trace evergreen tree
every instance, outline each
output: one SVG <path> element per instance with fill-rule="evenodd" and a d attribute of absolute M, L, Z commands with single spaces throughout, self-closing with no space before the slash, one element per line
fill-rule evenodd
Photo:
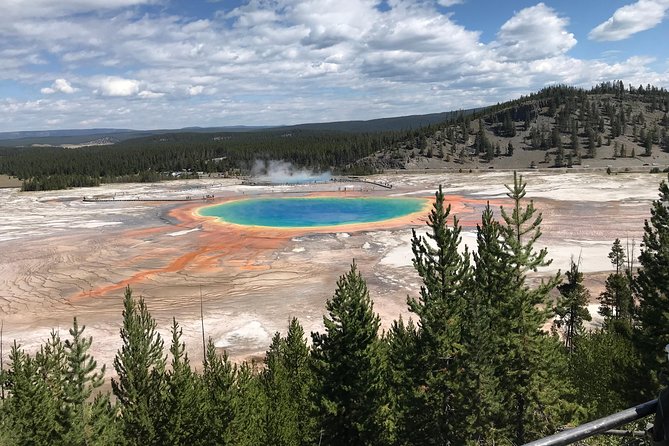
<path fill-rule="evenodd" d="M 312 421 L 314 417 L 314 411 L 310 399 L 313 378 L 311 374 L 309 360 L 309 351 L 304 335 L 304 331 L 297 319 L 293 318 L 290 322 L 288 332 L 284 339 L 276 332 L 266 356 L 263 377 L 268 407 L 266 424 L 268 432 L 268 442 L 274 445 L 302 445 L 313 444 L 316 440 L 316 426 Z"/>
<path fill-rule="evenodd" d="M 166 386 L 162 404 L 162 416 L 163 420 L 160 431 L 161 443 L 166 444 L 187 444 L 191 445 L 200 443 L 203 437 L 210 434 L 203 429 L 202 415 L 204 411 L 203 402 L 204 398 L 201 392 L 201 381 L 192 371 L 182 338 L 182 329 L 173 317 L 171 331 L 172 337 L 170 352 L 172 357 L 170 370 L 166 375 Z"/>
<path fill-rule="evenodd" d="M 98 393 L 94 398 L 93 402 L 87 407 L 89 423 L 87 430 L 88 436 L 87 445 L 95 445 L 104 446 L 112 444 L 122 444 L 121 429 L 121 422 L 117 417 L 117 410 L 111 402 L 109 392 L 104 393 Z"/>
<path fill-rule="evenodd" d="M 418 359 L 417 340 L 417 330 L 411 318 L 406 325 L 400 315 L 399 320 L 395 320 L 384 337 L 385 356 L 388 365 L 385 378 L 389 400 L 389 409 L 390 415 L 386 418 L 385 429 L 387 437 L 387 443 L 400 445 L 411 444 L 415 439 L 413 433 L 420 430 L 410 408 L 415 405 L 416 376 Z"/>
<path fill-rule="evenodd" d="M 90 435 L 88 426 L 97 421 L 89 418 L 91 414 L 87 402 L 94 389 L 99 388 L 104 382 L 105 365 L 98 371 L 96 362 L 88 351 L 92 343 L 92 337 L 86 338 L 82 336 L 86 326 L 79 327 L 76 316 L 73 321 L 73 325 L 69 332 L 72 338 L 64 341 L 67 366 L 63 383 L 64 396 L 61 410 L 65 435 L 63 440 L 64 444 L 76 445 L 91 444 L 95 439 Z M 114 421 L 106 415 L 107 422 Z"/>
<path fill-rule="evenodd" d="M 417 444 L 441 444 L 456 440 L 456 435 L 467 435 L 462 429 L 464 420 L 455 418 L 453 401 L 454 395 L 463 395 L 463 384 L 457 370 L 464 359 L 463 336 L 464 316 L 468 298 L 467 292 L 470 288 L 471 276 L 468 251 L 461 255 L 458 251 L 461 229 L 455 217 L 451 228 L 447 222 L 450 212 L 450 205 L 444 208 L 444 196 L 440 186 L 435 197 L 435 201 L 427 222 L 429 230 L 426 236 L 419 236 L 413 230 L 412 249 L 414 255 L 413 264 L 423 282 L 419 298 L 408 298 L 409 310 L 418 316 L 418 334 L 417 341 L 418 359 L 415 365 L 415 380 L 416 402 L 410 409 L 418 430 L 411 433 Z"/>
<path fill-rule="evenodd" d="M 570 137 L 570 141 L 571 149 L 576 153 L 578 153 L 580 146 L 579 147 L 578 127 L 576 123 L 572 124 L 572 129 Z"/>
<path fill-rule="evenodd" d="M 583 321 L 591 321 L 592 319 L 587 307 L 590 295 L 588 290 L 583 285 L 583 275 L 579 270 L 579 265 L 571 259 L 570 270 L 566 272 L 567 281 L 557 286 L 560 294 L 554 309 L 556 316 L 554 323 L 558 330 L 561 330 L 565 347 L 571 355 L 573 352 L 575 339 L 584 333 Z"/>
<path fill-rule="evenodd" d="M 587 421 L 609 415 L 646 400 L 638 394 L 639 385 L 645 378 L 641 372 L 641 366 L 639 354 L 628 337 L 607 328 L 586 333 L 575 340 L 573 353 L 570 358 L 569 375 L 574 386 L 578 404 L 585 408 L 585 418 L 581 421 Z"/>
<path fill-rule="evenodd" d="M 231 427 L 235 417 L 235 407 L 237 396 L 236 384 L 237 368 L 230 362 L 226 353 L 219 357 L 213 342 L 210 338 L 207 343 L 202 379 L 205 392 L 203 431 L 207 432 L 207 441 L 203 443 L 211 446 L 235 444 Z"/>
<path fill-rule="evenodd" d="M 57 331 L 52 330 L 49 339 L 40 347 L 39 351 L 35 353 L 34 360 L 40 377 L 44 382 L 49 390 L 55 401 L 61 401 L 65 398 L 64 391 L 64 382 L 66 378 L 67 368 L 67 357 L 64 344 L 61 339 Z"/>
<path fill-rule="evenodd" d="M 625 263 L 626 258 L 620 239 L 616 238 L 613 243 L 611 251 L 608 255 L 608 257 L 615 268 L 616 274 L 620 274 L 623 270 Z"/>
<path fill-rule="evenodd" d="M 510 283 L 513 288 L 509 293 L 500 296 L 500 322 L 506 325 L 501 327 L 503 336 L 506 336 L 506 360 L 502 365 L 501 386 L 511 394 L 511 399 L 506 401 L 508 412 L 511 416 L 510 425 L 513 430 L 513 441 L 517 444 L 523 444 L 531 436 L 539 436 L 552 425 L 545 413 L 541 415 L 547 407 L 541 400 L 542 396 L 541 387 L 547 384 L 537 381 L 536 377 L 550 375 L 550 371 L 544 368 L 551 363 L 545 359 L 550 352 L 550 341 L 542 329 L 550 314 L 547 300 L 549 291 L 559 282 L 559 272 L 547 282 L 543 281 L 535 288 L 530 288 L 526 283 L 526 273 L 551 264 L 547 257 L 546 247 L 536 252 L 534 246 L 541 235 L 540 225 L 542 220 L 541 214 L 537 215 L 532 201 L 523 206 L 523 200 L 526 194 L 526 184 L 515 172 L 513 186 L 507 186 L 508 196 L 514 203 L 510 213 L 502 207 L 501 212 L 504 223 L 501 228 L 503 247 L 508 257 L 508 267 L 511 275 Z M 551 376 L 553 389 L 558 389 L 559 383 L 556 376 Z"/>
<path fill-rule="evenodd" d="M 351 444 L 366 445 L 375 444 L 380 441 L 381 431 L 378 415 L 381 403 L 378 398 L 382 395 L 378 332 L 380 323 L 379 318 L 373 311 L 373 306 L 364 280 L 353 263 L 349 272 L 340 278 L 333 298 L 327 301 L 328 316 L 324 316 L 325 333 L 312 333 L 313 344 L 312 355 L 314 360 L 321 417 L 322 437 L 322 444 Z"/>
<path fill-rule="evenodd" d="M 231 424 L 232 444 L 242 446 L 253 446 L 263 444 L 268 444 L 265 423 L 267 416 L 267 403 L 258 371 L 253 363 L 244 362 L 239 368 L 236 379 L 237 394 L 234 403 L 235 416 Z"/>
<path fill-rule="evenodd" d="M 129 287 L 125 291 L 124 301 L 123 324 L 120 333 L 123 345 L 114 358 L 114 365 L 119 380 L 112 379 L 112 389 L 121 407 L 123 422 L 124 436 L 127 442 L 143 446 L 159 443 L 159 434 L 162 409 L 161 399 L 165 391 L 164 373 L 166 360 L 163 356 L 163 342 L 156 328 L 156 322 L 151 316 L 142 298 L 135 300 Z"/>
<path fill-rule="evenodd" d="M 3 414 L 8 424 L 7 428 L 11 437 L 20 445 L 46 446 L 61 443 L 63 431 L 59 419 L 59 405 L 42 373 L 46 372 L 39 365 L 39 361 L 24 352 L 15 342 L 9 354 L 10 365 L 8 371 L 8 381 L 7 390 L 11 396 L 2 403 Z"/>
<path fill-rule="evenodd" d="M 646 220 L 644 224 L 644 234 L 639 259 L 640 267 L 633 285 L 639 304 L 638 312 L 639 328 L 636 338 L 638 348 L 642 354 L 645 366 L 653 375 L 660 371 L 661 366 L 666 359 L 664 353 L 664 346 L 669 344 L 669 188 L 664 181 L 659 186 L 660 197 L 652 203 L 650 220 Z M 651 382 L 656 386 L 656 378 L 652 375 Z M 649 392 L 654 393 L 654 389 L 652 385 Z"/>
<path fill-rule="evenodd" d="M 624 329 L 627 333 L 631 329 L 634 306 L 630 280 L 631 272 L 625 269 L 626 255 L 623 249 L 620 239 L 616 239 L 608 256 L 615 271 L 607 277 L 605 284 L 605 290 L 600 294 L 599 298 L 600 304 L 599 313 L 607 319 L 607 323 L 613 323 L 619 329 Z"/>
<path fill-rule="evenodd" d="M 461 372 L 465 390 L 459 395 L 458 410 L 467 413 L 467 418 L 460 429 L 466 432 L 465 440 L 470 444 L 491 444 L 498 443 L 505 437 L 500 421 L 505 418 L 504 407 L 500 402 L 504 399 L 496 366 L 501 362 L 504 341 L 498 330 L 499 315 L 498 297 L 509 291 L 507 256 L 502 248 L 500 239 L 501 235 L 499 223 L 495 220 L 493 212 L 488 202 L 483 212 L 481 224 L 477 226 L 477 250 L 473 254 L 474 261 L 472 291 L 465 308 L 463 320 L 463 356 Z"/>

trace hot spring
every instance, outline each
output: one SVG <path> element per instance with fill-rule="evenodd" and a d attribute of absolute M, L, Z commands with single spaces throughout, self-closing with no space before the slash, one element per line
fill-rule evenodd
<path fill-rule="evenodd" d="M 430 200 L 415 198 L 367 198 L 311 197 L 289 197 L 287 198 L 261 198 L 237 200 L 217 205 L 201 208 L 198 212 L 200 216 L 217 218 L 221 222 L 250 226 L 285 228 L 293 228 L 304 227 L 308 228 L 379 222 L 405 216 L 425 209 Z"/>

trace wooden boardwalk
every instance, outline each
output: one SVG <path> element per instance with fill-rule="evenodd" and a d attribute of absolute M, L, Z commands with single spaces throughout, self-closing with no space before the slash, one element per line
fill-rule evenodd
<path fill-rule="evenodd" d="M 209 201 L 214 199 L 213 195 L 199 198 L 188 197 L 182 198 L 115 198 L 102 198 L 88 197 L 84 196 L 82 201 L 87 202 L 182 202 L 205 201 Z"/>

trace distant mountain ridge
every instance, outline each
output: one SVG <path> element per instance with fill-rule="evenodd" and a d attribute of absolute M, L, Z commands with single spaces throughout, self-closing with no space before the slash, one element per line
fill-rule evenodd
<path fill-rule="evenodd" d="M 105 128 L 48 130 L 5 132 L 0 132 L 0 146 L 10 147 L 29 146 L 52 146 L 88 144 L 90 141 L 107 138 L 119 141 L 164 134 L 183 133 L 251 132 L 276 129 L 324 131 L 334 131 L 356 133 L 412 130 L 442 122 L 460 114 L 470 114 L 480 109 L 471 109 L 419 115 L 413 115 L 365 120 L 339 121 L 320 123 L 308 123 L 278 126 L 242 126 L 200 127 L 196 126 L 177 129 L 156 129 L 144 130 Z"/>
<path fill-rule="evenodd" d="M 86 144 L 92 140 L 107 138 L 113 139 L 120 142 L 130 139 L 170 133 L 204 133 L 227 132 L 246 132 L 262 130 L 269 127 L 235 126 L 227 127 L 188 127 L 180 129 L 165 129 L 143 130 L 105 128 L 89 129 L 75 129 L 28 131 L 6 132 L 0 132 L 0 146 L 9 147 L 34 146 L 53 146 Z"/>
<path fill-rule="evenodd" d="M 308 123 L 282 127 L 280 128 L 305 130 L 326 131 L 340 131 L 358 133 L 392 131 L 403 131 L 412 130 L 440 123 L 453 118 L 461 114 L 468 115 L 480 110 L 481 108 L 470 109 L 420 115 L 410 115 L 397 117 L 381 118 L 369 120 L 363 120 L 343 121 L 320 123 Z"/>

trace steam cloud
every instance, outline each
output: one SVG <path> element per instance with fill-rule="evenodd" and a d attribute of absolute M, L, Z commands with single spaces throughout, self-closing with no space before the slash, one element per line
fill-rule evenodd
<path fill-rule="evenodd" d="M 291 184 L 302 183 L 325 182 L 330 181 L 332 177 L 329 171 L 319 173 L 306 169 L 297 168 L 288 162 L 276 160 L 265 161 L 261 160 L 256 160 L 250 174 L 258 181 L 279 184 Z"/>

